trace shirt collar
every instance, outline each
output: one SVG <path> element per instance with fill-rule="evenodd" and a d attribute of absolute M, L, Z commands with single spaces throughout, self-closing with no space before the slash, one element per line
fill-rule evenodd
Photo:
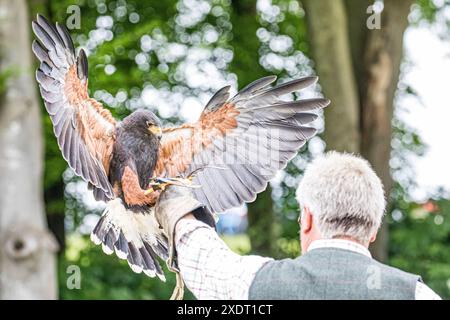
<path fill-rule="evenodd" d="M 316 240 L 312 242 L 309 246 L 307 252 L 314 249 L 325 248 L 337 248 L 347 250 L 354 252 L 359 253 L 371 258 L 372 257 L 368 249 L 360 244 L 356 243 L 356 242 L 343 239 L 319 239 L 321 240 Z"/>

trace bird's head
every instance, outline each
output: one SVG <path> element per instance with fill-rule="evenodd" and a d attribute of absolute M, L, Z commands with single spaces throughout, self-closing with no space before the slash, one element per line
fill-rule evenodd
<path fill-rule="evenodd" d="M 124 120 L 124 124 L 133 130 L 136 130 L 142 134 L 147 135 L 155 136 L 158 140 L 161 139 L 162 133 L 162 126 L 161 122 L 157 116 L 152 112 L 148 110 L 138 110 L 134 112 Z"/>

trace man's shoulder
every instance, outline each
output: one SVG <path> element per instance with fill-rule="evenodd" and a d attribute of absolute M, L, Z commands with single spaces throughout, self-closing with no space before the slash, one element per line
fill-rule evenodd
<path fill-rule="evenodd" d="M 279 260 L 272 260 L 265 263 L 258 271 L 255 276 L 255 279 L 261 278 L 261 276 L 268 277 L 274 281 L 278 282 L 283 275 L 287 275 L 295 269 L 299 268 L 297 261 L 301 256 L 295 259 L 289 258 Z"/>
<path fill-rule="evenodd" d="M 290 258 L 279 260 L 275 260 L 268 262 L 258 271 L 257 276 L 268 276 L 273 279 L 282 280 L 286 275 L 294 273 L 309 273 L 308 270 L 314 270 L 318 266 L 327 273 L 332 269 L 336 268 L 336 264 L 349 267 L 347 269 L 350 273 L 353 269 L 356 271 L 362 267 L 369 273 L 378 274 L 382 275 L 385 280 L 394 281 L 396 279 L 399 281 L 422 281 L 420 276 L 380 262 L 370 257 L 349 250 L 329 248 L 321 248 L 312 250 L 294 259 Z"/>
<path fill-rule="evenodd" d="M 379 267 L 384 269 L 385 270 L 387 274 L 391 274 L 392 276 L 401 277 L 412 277 L 417 281 L 422 281 L 422 280 L 421 276 L 413 273 L 408 272 L 399 268 L 383 263 L 375 259 L 371 258 L 372 265 L 375 267 Z"/>

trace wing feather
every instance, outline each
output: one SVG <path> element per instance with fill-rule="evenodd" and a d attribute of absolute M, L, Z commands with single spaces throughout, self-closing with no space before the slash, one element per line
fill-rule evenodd
<path fill-rule="evenodd" d="M 329 103 L 329 99 L 315 98 L 289 102 L 281 99 L 283 95 L 308 87 L 317 81 L 317 77 L 306 77 L 272 87 L 269 86 L 277 79 L 274 75 L 257 80 L 250 84 L 229 100 L 229 87 L 222 88 L 211 98 L 197 122 L 176 128 L 164 128 L 155 176 L 187 176 L 196 171 L 193 181 L 202 187 L 194 190 L 195 197 L 215 213 L 254 200 L 257 194 L 265 189 L 269 180 L 275 175 L 276 171 L 285 167 L 287 163 L 308 140 L 316 134 L 316 129 L 306 126 L 317 118 L 315 111 L 326 107 Z"/>
<path fill-rule="evenodd" d="M 76 57 L 72 40 L 66 28 L 61 25 L 54 26 L 39 14 L 36 20 L 32 22 L 32 28 L 39 41 L 34 40 L 31 48 L 41 63 L 36 73 L 36 79 L 39 84 L 41 94 L 54 127 L 54 132 L 64 158 L 75 172 L 94 187 L 96 199 L 113 199 L 114 195 L 112 187 L 108 179 L 109 163 L 115 138 L 115 132 L 116 122 L 109 111 L 103 108 L 101 104 L 88 96 L 87 87 L 88 68 L 86 55 L 82 49 Z"/>

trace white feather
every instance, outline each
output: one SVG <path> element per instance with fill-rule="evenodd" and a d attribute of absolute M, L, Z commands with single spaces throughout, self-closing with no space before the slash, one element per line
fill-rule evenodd
<path fill-rule="evenodd" d="M 101 244 L 101 240 L 93 233 L 91 233 L 90 238 L 93 243 L 97 245 L 100 245 Z"/>
<path fill-rule="evenodd" d="M 144 269 L 140 266 L 133 264 L 129 263 L 130 268 L 131 266 L 132 271 L 134 271 L 136 273 L 141 273 L 143 270 Z"/>
<path fill-rule="evenodd" d="M 105 254 L 110 255 L 115 251 L 112 250 L 104 244 L 102 244 L 102 249 Z"/>

